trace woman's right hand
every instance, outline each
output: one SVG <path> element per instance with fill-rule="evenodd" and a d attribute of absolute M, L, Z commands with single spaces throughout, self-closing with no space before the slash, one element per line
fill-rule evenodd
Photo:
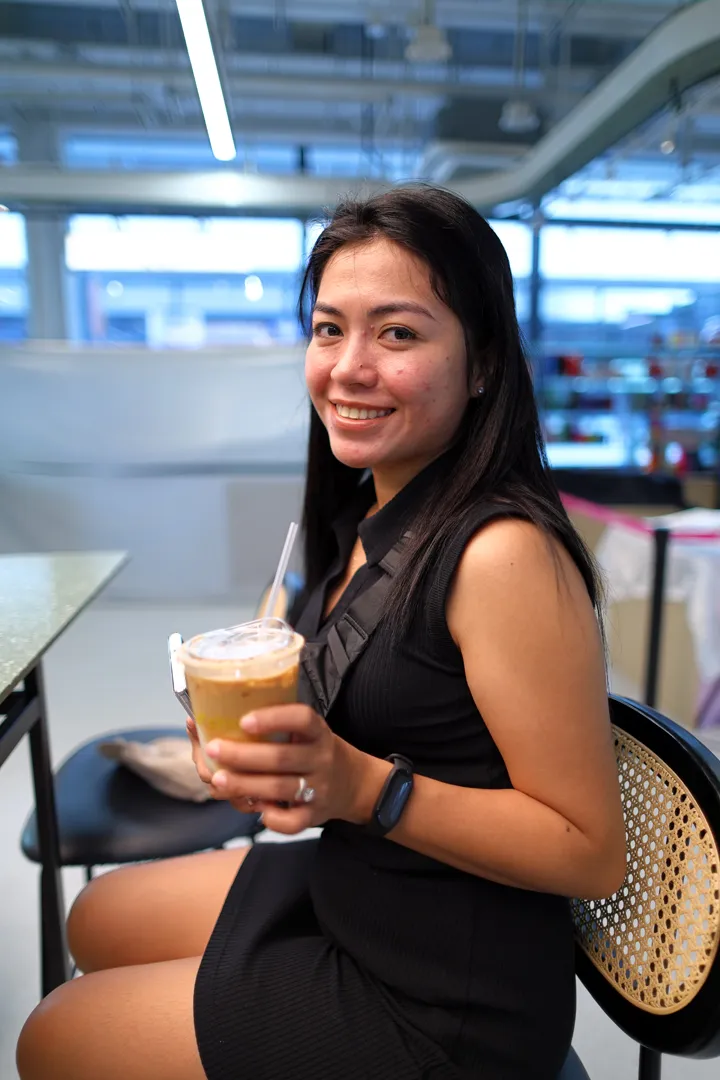
<path fill-rule="evenodd" d="M 195 722 L 191 717 L 187 717 L 186 727 L 191 743 L 193 761 L 200 778 L 209 788 L 210 793 L 214 799 L 219 800 L 226 798 L 215 786 L 211 784 L 212 774 L 208 768 L 200 745 L 198 733 Z"/>

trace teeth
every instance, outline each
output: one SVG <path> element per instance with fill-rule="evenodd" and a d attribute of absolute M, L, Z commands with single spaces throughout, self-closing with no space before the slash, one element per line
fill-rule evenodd
<path fill-rule="evenodd" d="M 393 409 L 383 410 L 370 410 L 353 408 L 338 404 L 335 406 L 338 413 L 341 417 L 352 419 L 362 419 L 360 420 L 381 418 L 390 415 Z"/>

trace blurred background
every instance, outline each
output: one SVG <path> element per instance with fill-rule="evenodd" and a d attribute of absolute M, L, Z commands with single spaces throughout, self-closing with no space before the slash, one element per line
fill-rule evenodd
<path fill-rule="evenodd" d="M 249 600 L 267 576 L 301 491 L 307 416 L 295 300 L 304 258 L 336 197 L 420 177 L 459 189 L 487 214 L 507 248 L 515 277 L 518 309 L 535 368 L 552 464 L 565 468 L 651 470 L 704 479 L 693 498 L 715 506 L 720 406 L 720 46 L 709 31 L 720 23 L 715 0 L 690 5 L 668 0 L 397 0 L 391 7 L 366 0 L 204 0 L 44 0 L 11 0 L 0 7 L 0 226 L 0 551 L 121 546 L 134 556 L 110 594 L 131 600 Z M 189 55 L 180 15 L 184 12 L 197 56 Z M 669 23 L 679 13 L 699 20 Z"/>
<path fill-rule="evenodd" d="M 46 668 L 54 758 L 109 729 L 182 722 L 166 671 L 167 633 L 189 634 L 248 618 L 274 569 L 290 519 L 297 519 L 303 486 L 308 408 L 303 379 L 303 345 L 294 307 L 305 258 L 336 199 L 418 178 L 459 190 L 488 217 L 508 250 L 552 463 L 564 490 L 646 514 L 688 506 L 720 508 L 720 0 L 392 0 L 3 0 L 0 20 L 0 553 L 126 549 L 132 559 L 99 602 L 49 650 Z M 18 836 L 32 796 L 25 750 L 6 763 L 0 786 L 0 861 L 5 886 L 0 957 L 0 1077 L 14 1077 L 14 1039 L 38 996 L 35 877 L 18 852 Z M 669 596 L 658 703 L 673 718 L 694 726 L 702 681 L 685 603 Z M 613 686 L 641 697 L 648 604 L 630 591 L 608 616 Z M 576 1044 L 593 1077 L 632 1076 L 636 1050 L 581 992 Z M 720 639 L 717 542 L 703 564 L 705 611 Z M 717 1063 L 669 1060 L 663 1073 L 671 1080 L 717 1076 Z M 603 523 L 575 515 L 592 546 L 602 542 Z M 82 882 L 68 871 L 68 903 Z"/>

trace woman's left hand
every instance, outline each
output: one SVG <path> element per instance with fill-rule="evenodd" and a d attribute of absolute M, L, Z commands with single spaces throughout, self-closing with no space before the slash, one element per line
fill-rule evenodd
<path fill-rule="evenodd" d="M 332 819 L 342 819 L 360 824 L 368 821 L 391 764 L 363 753 L 334 734 L 321 716 L 305 705 L 291 704 L 258 710 L 242 719 L 241 727 L 250 735 L 267 739 L 279 735 L 289 736 L 289 742 L 214 740 L 206 746 L 205 753 L 217 763 L 218 769 L 212 777 L 212 784 L 219 796 L 231 802 L 237 810 L 261 812 L 267 828 L 286 834 L 294 834 Z M 311 802 L 296 801 L 301 794 L 301 777 L 314 794 Z M 290 804 L 287 808 L 279 807 L 278 803 Z"/>

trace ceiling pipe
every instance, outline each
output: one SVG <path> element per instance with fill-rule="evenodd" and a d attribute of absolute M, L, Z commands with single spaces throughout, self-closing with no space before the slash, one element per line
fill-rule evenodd
<path fill-rule="evenodd" d="M 627 135 L 669 104 L 675 92 L 683 93 L 692 87 L 720 73 L 720 0 L 701 0 L 671 17 L 528 152 L 517 167 L 504 173 L 466 181 L 454 186 L 475 204 L 485 208 L 516 200 L 536 201 Z"/>
<path fill-rule="evenodd" d="M 251 94 L 259 96 L 341 100 L 382 101 L 397 95 L 404 96 L 443 98 L 451 94 L 469 98 L 495 96 L 505 98 L 512 89 L 513 77 L 508 67 L 485 67 L 476 74 L 476 81 L 449 82 L 444 78 L 432 79 L 382 76 L 377 70 L 372 79 L 350 75 L 336 76 L 307 71 L 292 73 L 269 73 L 228 70 L 225 81 L 229 94 L 241 96 Z M 23 97 L 22 83 L 27 83 L 28 92 L 34 95 L 42 91 L 39 83 L 72 83 L 72 88 L 62 87 L 62 94 L 68 89 L 77 93 L 79 85 L 121 87 L 125 83 L 135 88 L 169 86 L 190 91 L 193 86 L 192 72 L 186 67 L 118 65 L 103 66 L 86 62 L 75 64 L 34 61 L 0 63 L 0 94 Z M 577 93 L 582 93 L 591 85 L 596 72 L 593 68 L 583 67 L 574 70 Z M 540 73 L 530 72 L 526 92 L 532 96 L 544 94 Z"/>

